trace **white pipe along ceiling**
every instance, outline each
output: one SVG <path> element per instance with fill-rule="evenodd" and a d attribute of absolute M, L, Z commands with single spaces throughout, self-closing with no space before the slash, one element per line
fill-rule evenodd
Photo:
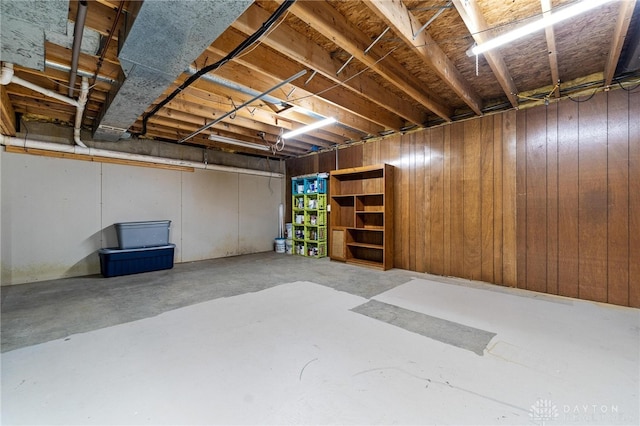
<path fill-rule="evenodd" d="M 152 164 L 159 164 L 175 166 L 190 167 L 197 169 L 237 173 L 260 176 L 280 178 L 284 177 L 283 173 L 272 172 L 228 166 L 175 159 L 123 152 L 100 149 L 83 146 L 77 146 L 36 140 L 32 139 L 22 138 L 1 135 L 0 144 L 6 146 L 11 146 L 26 149 L 36 149 L 73 154 L 116 159 L 137 161 Z"/>
<path fill-rule="evenodd" d="M 11 83 L 17 84 L 42 94 L 56 99 L 76 107 L 76 112 L 74 128 L 74 142 L 78 145 L 85 148 L 87 147 L 80 139 L 82 119 L 87 100 L 87 95 L 89 90 L 88 79 L 82 76 L 81 91 L 78 100 L 67 97 L 56 92 L 42 87 L 22 79 L 14 74 L 13 64 L 5 63 L 2 68 L 2 73 L 0 77 L 0 81 L 3 85 L 7 85 Z"/>

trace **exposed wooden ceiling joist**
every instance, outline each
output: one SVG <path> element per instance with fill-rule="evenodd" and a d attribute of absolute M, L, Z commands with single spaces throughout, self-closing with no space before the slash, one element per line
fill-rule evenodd
<path fill-rule="evenodd" d="M 355 26 L 350 24 L 347 19 L 327 3 L 323 2 L 298 2 L 291 8 L 291 12 L 322 34 L 330 34 L 329 39 L 346 51 L 352 56 L 380 75 L 397 88 L 445 120 L 450 121 L 451 109 L 444 106 L 441 102 L 422 90 L 422 84 L 419 79 L 409 73 L 387 52 L 382 51 L 378 46 L 372 46 L 366 54 L 365 50 L 372 44 L 370 38 Z"/>
<path fill-rule="evenodd" d="M 365 75 L 345 70 L 338 76 L 337 71 L 342 67 L 343 63 L 331 57 L 330 53 L 326 51 L 320 46 L 289 27 L 284 23 L 270 33 L 268 38 L 264 39 L 263 43 L 327 78 L 336 85 L 333 90 L 347 89 L 392 112 L 402 117 L 410 123 L 424 123 L 427 119 L 426 114 L 415 111 L 412 107 L 392 93 L 386 90 L 373 80 Z M 247 34 L 253 33 L 268 18 L 269 13 L 254 5 L 234 23 L 233 27 Z M 345 92 L 343 96 L 349 96 Z"/>
<path fill-rule="evenodd" d="M 421 24 L 402 2 L 392 2 L 381 0 L 371 0 L 366 2 L 367 6 L 389 25 L 401 38 L 419 54 L 426 64 L 430 66 L 440 77 L 444 84 L 448 85 L 476 114 L 481 115 L 483 102 L 462 76 L 451 61 L 425 29 L 415 36 L 413 30 L 421 28 Z"/>
<path fill-rule="evenodd" d="M 481 11 L 476 2 L 466 2 L 462 0 L 453 0 L 453 3 L 477 44 L 483 43 L 489 39 L 487 32 L 489 28 Z M 518 107 L 518 100 L 516 95 L 518 91 L 501 54 L 496 49 L 483 54 L 508 99 L 513 107 Z"/>
<path fill-rule="evenodd" d="M 135 138 L 154 138 L 175 142 L 304 69 L 307 74 L 232 114 L 187 142 L 192 146 L 285 159 L 377 136 L 514 107 L 524 108 L 561 97 L 593 93 L 615 82 L 632 85 L 640 76 L 639 63 L 632 60 L 640 42 L 634 35 L 640 20 L 640 8 L 635 0 L 608 3 L 594 10 L 480 56 L 477 62 L 466 54 L 475 39 L 478 44 L 500 32 L 517 27 L 552 8 L 552 12 L 578 0 L 519 0 L 515 3 L 490 0 L 299 0 L 267 29 L 262 27 L 285 0 L 257 0 L 234 22 L 181 73 L 158 98 L 149 103 L 146 115 L 198 70 L 224 58 L 224 64 L 196 81 L 148 118 L 146 132 L 143 136 L 143 115 L 127 130 Z M 92 77 L 103 58 L 100 75 L 90 93 L 83 119 L 84 130 L 94 129 L 110 99 L 110 94 L 125 77 L 117 54 L 124 28 L 135 20 L 136 1 L 96 0 L 88 3 L 86 27 L 101 34 L 104 39 L 114 36 L 105 52 L 80 54 L 79 67 L 83 75 Z M 42 120 L 73 126 L 76 108 L 11 82 L 2 91 L 3 134 L 13 130 L 3 124 L 13 116 L 23 119 L 16 126 L 29 128 L 29 120 Z M 43 39 L 45 70 L 36 70 L 15 61 L 15 76 L 66 96 L 72 50 Z M 272 147 L 282 133 L 329 116 L 336 117 L 339 123 L 289 139 L 280 151 L 262 151 L 211 140 L 208 135 L 218 135 Z M 162 43 L 173 20 L 165 16 L 148 37 Z M 227 62 L 227 56 L 256 32 L 262 32 L 258 40 Z M 78 0 L 69 0 L 68 20 L 75 20 Z M 37 31 L 38 21 L 26 24 Z M 562 91 L 554 86 L 562 77 Z M 0 39 L 4 49 L 7 37 Z"/>
<path fill-rule="evenodd" d="M 552 79 L 552 84 L 556 85 L 560 83 L 560 78 L 558 66 L 557 50 L 554 30 L 552 26 L 545 27 L 545 33 L 549 57 L 549 61 Z M 552 9 L 551 0 L 541 0 L 541 6 L 543 13 L 543 15 L 546 19 L 550 14 Z M 559 86 L 557 90 L 554 91 L 554 96 L 559 98 L 560 94 Z"/>
<path fill-rule="evenodd" d="M 609 86 L 612 82 L 617 65 L 626 35 L 628 31 L 634 9 L 635 8 L 636 0 L 619 1 L 619 13 L 617 17 L 615 28 L 604 71 L 605 86 Z"/>

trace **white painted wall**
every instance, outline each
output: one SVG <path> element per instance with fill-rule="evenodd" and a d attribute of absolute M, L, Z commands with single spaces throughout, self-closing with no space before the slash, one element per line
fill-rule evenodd
<path fill-rule="evenodd" d="M 183 262 L 270 250 L 278 229 L 278 206 L 283 200 L 284 183 L 282 178 L 271 178 L 234 173 L 198 170 L 193 173 L 41 157 L 3 152 L 0 156 L 0 250 L 2 286 L 72 276 L 95 274 L 100 272 L 98 248 L 118 246 L 113 223 L 148 220 L 171 220 L 170 241 L 177 246 L 175 262 Z"/>

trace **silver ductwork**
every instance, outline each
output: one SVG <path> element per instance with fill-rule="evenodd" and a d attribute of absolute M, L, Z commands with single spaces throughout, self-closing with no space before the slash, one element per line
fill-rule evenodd
<path fill-rule="evenodd" d="M 252 4 L 252 0 L 207 0 L 195 1 L 170 0 L 166 1 L 144 1 L 137 11 L 133 11 L 129 17 L 132 24 L 126 26 L 125 35 L 120 37 L 121 48 L 118 55 L 123 71 L 116 93 L 111 93 L 93 136 L 96 140 L 117 141 L 126 131 L 144 112 L 213 41 Z"/>

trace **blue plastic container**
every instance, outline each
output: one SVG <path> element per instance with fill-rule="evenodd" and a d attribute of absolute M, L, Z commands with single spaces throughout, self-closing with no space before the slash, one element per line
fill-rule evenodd
<path fill-rule="evenodd" d="M 167 245 L 154 247 L 131 249 L 124 249 L 104 248 L 99 250 L 101 273 L 104 277 L 109 277 L 168 269 L 173 267 L 175 244 L 169 244 Z"/>

